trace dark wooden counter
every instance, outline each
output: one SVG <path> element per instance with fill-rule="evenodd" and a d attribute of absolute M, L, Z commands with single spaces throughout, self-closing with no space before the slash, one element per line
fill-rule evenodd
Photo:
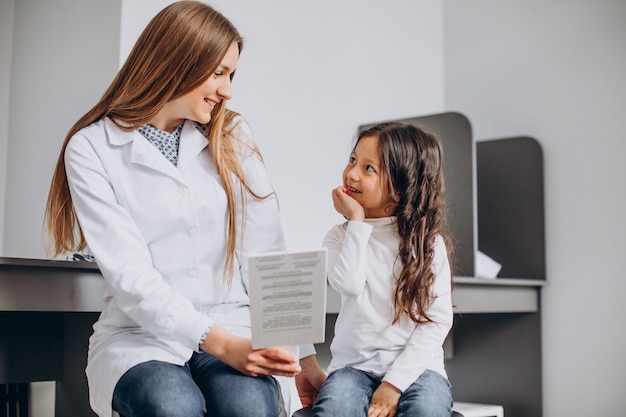
<path fill-rule="evenodd" d="M 55 381 L 55 417 L 82 417 L 95 416 L 88 404 L 87 383 L 84 371 L 86 363 L 88 340 L 103 304 L 101 297 L 106 285 L 95 263 L 83 262 L 12 258 L 0 258 L 0 384 L 11 384 L 41 381 Z"/>

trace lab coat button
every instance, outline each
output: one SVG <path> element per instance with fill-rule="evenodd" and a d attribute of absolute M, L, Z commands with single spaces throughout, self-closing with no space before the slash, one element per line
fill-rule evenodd
<path fill-rule="evenodd" d="M 188 192 L 188 188 L 184 186 L 180 186 L 182 187 L 179 187 L 179 193 L 180 195 L 184 195 Z"/>
<path fill-rule="evenodd" d="M 198 233 L 198 229 L 194 227 L 193 227 L 189 229 L 188 228 L 187 232 L 189 236 L 196 236 Z"/>
<path fill-rule="evenodd" d="M 196 269 L 194 269 L 187 272 L 187 276 L 190 278 L 194 278 L 198 276 L 199 274 L 198 270 Z"/>

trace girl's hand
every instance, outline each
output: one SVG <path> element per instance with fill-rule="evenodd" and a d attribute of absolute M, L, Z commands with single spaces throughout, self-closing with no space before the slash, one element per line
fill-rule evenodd
<path fill-rule="evenodd" d="M 401 393 L 395 386 L 383 381 L 375 391 L 370 402 L 368 413 L 368 417 L 395 417 L 396 412 Z"/>
<path fill-rule="evenodd" d="M 276 347 L 265 348 L 253 350 L 250 339 L 233 335 L 222 329 L 217 325 L 213 325 L 205 341 L 202 346 L 202 350 L 213 355 L 241 373 L 251 376 L 269 375 L 286 376 L 292 377 L 298 374 L 302 370 L 295 355 L 284 348 Z"/>
<path fill-rule="evenodd" d="M 332 195 L 334 206 L 337 212 L 350 220 L 363 221 L 365 217 L 363 207 L 353 198 L 346 193 L 346 187 L 340 186 L 332 190 Z"/>

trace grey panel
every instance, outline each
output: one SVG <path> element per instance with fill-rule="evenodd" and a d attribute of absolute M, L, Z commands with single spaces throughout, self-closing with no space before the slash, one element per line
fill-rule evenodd
<path fill-rule="evenodd" d="M 535 139 L 528 137 L 508 138 L 477 142 L 478 245 L 478 249 L 503 265 L 498 277 L 530 279 L 545 279 L 544 215 L 543 162 L 542 149 Z"/>
<path fill-rule="evenodd" d="M 511 314 L 475 314 L 455 315 L 453 335 L 454 353 L 453 359 L 446 362 L 446 369 L 452 385 L 453 398 L 457 401 L 503 405 L 506 417 L 542 417 L 542 369 L 540 326 L 540 313 L 513 313 Z"/>

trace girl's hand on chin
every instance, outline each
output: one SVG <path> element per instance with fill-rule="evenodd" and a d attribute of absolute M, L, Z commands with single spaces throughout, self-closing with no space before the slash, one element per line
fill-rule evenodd
<path fill-rule="evenodd" d="M 339 186 L 332 190 L 332 197 L 335 209 L 340 214 L 349 220 L 363 221 L 365 217 L 363 207 L 353 198 L 347 194 L 347 189 L 343 186 Z"/>

